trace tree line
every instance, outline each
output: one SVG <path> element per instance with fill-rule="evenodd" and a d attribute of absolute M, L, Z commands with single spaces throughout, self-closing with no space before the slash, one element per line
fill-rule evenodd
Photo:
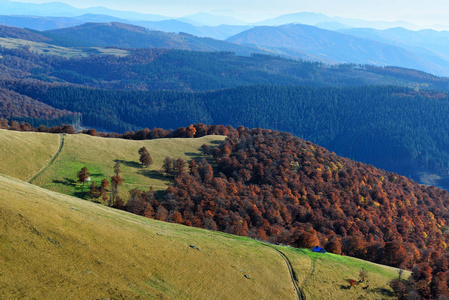
<path fill-rule="evenodd" d="M 81 112 L 84 124 L 92 127 L 107 128 L 112 131 L 123 132 L 146 127 L 178 128 L 184 124 L 197 123 L 230 125 L 236 127 L 243 125 L 251 128 L 258 127 L 287 131 L 325 147 L 342 155 L 417 179 L 420 172 L 429 171 L 444 174 L 449 171 L 449 135 L 449 124 L 446 117 L 449 113 L 448 94 L 433 92 L 417 92 L 406 88 L 384 87 L 324 88 L 271 86 L 253 86 L 200 93 L 125 91 L 96 90 L 73 87 L 41 87 L 31 88 L 27 85 L 14 85 L 17 91 L 50 105 L 68 110 Z"/>

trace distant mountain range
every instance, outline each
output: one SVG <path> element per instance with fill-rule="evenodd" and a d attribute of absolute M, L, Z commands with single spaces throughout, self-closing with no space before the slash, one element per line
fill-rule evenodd
<path fill-rule="evenodd" d="M 414 31 L 409 29 L 420 29 L 413 24 L 405 22 L 386 22 L 368 21 L 338 17 L 331 17 L 321 14 L 305 12 L 289 14 L 251 24 L 222 14 L 230 12 L 200 13 L 179 18 L 150 14 L 117 11 L 102 7 L 80 9 L 58 2 L 39 4 L 14 2 L 7 0 L 0 0 L 0 24 L 43 31 L 42 35 L 52 40 L 52 44 L 71 47 L 113 46 L 127 48 L 164 48 L 206 51 L 231 51 L 241 55 L 248 55 L 253 52 L 278 55 L 290 58 L 318 61 L 330 64 L 343 63 L 368 64 L 379 66 L 389 65 L 421 70 L 440 76 L 449 76 L 449 31 L 422 30 Z"/>
<path fill-rule="evenodd" d="M 351 35 L 396 45 L 410 49 L 417 47 L 433 51 L 444 57 L 445 59 L 449 59 L 449 31 L 438 31 L 429 29 L 425 30 L 413 31 L 400 27 L 396 28 L 392 28 L 384 30 L 378 30 L 370 28 L 363 28 L 341 29 L 338 32 Z"/>
<path fill-rule="evenodd" d="M 419 26 L 406 22 L 400 21 L 396 22 L 374 21 L 370 21 L 338 17 L 330 17 L 323 14 L 304 12 L 288 14 L 254 23 L 248 22 L 240 20 L 228 15 L 201 12 L 196 14 L 184 16 L 178 20 L 196 26 L 208 26 L 231 25 L 244 26 L 242 25 L 259 26 L 278 26 L 293 23 L 299 23 L 308 25 L 319 26 L 324 23 L 325 29 L 338 29 L 348 27 L 366 27 L 379 29 L 383 29 L 397 27 L 402 27 L 415 30 L 420 29 Z M 114 17 L 136 21 L 158 21 L 176 19 L 172 16 L 165 16 L 154 14 L 145 14 L 137 12 L 115 10 L 104 7 L 93 7 L 84 9 L 80 9 L 60 2 L 55 2 L 38 4 L 32 3 L 24 3 L 5 0 L 0 0 L 0 11 L 2 15 L 23 15 L 53 17 L 75 17 L 87 14 L 91 14 L 108 15 Z M 331 23 L 335 24 L 344 24 L 333 28 L 328 28 Z"/>
<path fill-rule="evenodd" d="M 227 39 L 228 42 L 269 50 L 282 55 L 292 56 L 302 58 L 310 58 L 329 63 L 348 63 L 382 65 L 391 65 L 418 69 L 435 74 L 445 76 L 449 76 L 449 62 L 431 51 L 427 51 L 423 49 L 405 48 L 372 39 L 358 37 L 302 24 L 290 24 L 277 27 L 263 26 L 252 28 Z"/>
<path fill-rule="evenodd" d="M 177 33 L 181 32 L 191 34 L 200 37 L 208 37 L 220 40 L 223 40 L 248 29 L 252 28 L 252 26 L 246 25 L 222 25 L 216 26 L 192 25 L 192 21 L 184 18 L 180 19 L 170 19 L 155 21 L 132 20 L 101 14 L 93 14 L 89 13 L 73 17 L 48 17 L 38 16 L 0 15 L 0 24 L 17 27 L 42 31 L 72 27 L 81 25 L 88 22 L 119 22 L 144 27 L 148 29 Z"/>
<path fill-rule="evenodd" d="M 378 30 L 368 29 L 343 29 L 338 32 L 300 24 L 290 24 L 277 27 L 265 26 L 254 27 L 232 36 L 224 41 L 210 38 L 204 38 L 186 33 L 176 33 L 164 32 L 163 29 L 171 26 L 173 30 L 185 28 L 185 23 L 175 20 L 152 22 L 143 21 L 135 22 L 147 26 L 139 26 L 122 23 L 122 19 L 103 15 L 85 15 L 78 17 L 78 23 L 86 20 L 111 21 L 99 23 L 86 23 L 72 27 L 34 32 L 27 31 L 23 36 L 15 35 L 19 28 L 10 28 L 10 36 L 4 34 L 0 37 L 20 38 L 35 41 L 41 41 L 59 46 L 70 47 L 106 47 L 110 46 L 124 48 L 162 48 L 201 51 L 225 51 L 247 56 L 253 53 L 273 54 L 290 58 L 324 62 L 328 64 L 352 63 L 361 65 L 394 66 L 422 70 L 440 76 L 449 76 L 449 52 L 444 46 L 449 44 L 449 32 L 423 31 L 416 32 L 403 29 Z M 187 24 L 197 35 L 215 29 L 217 34 L 224 36 L 248 27 L 242 26 L 197 27 Z M 436 37 L 424 48 L 426 33 Z M 38 19 L 27 17 L 29 21 L 44 25 L 43 18 Z M 63 23 L 68 20 L 54 18 L 49 20 Z M 152 31 L 146 28 L 153 26 Z M 350 35 L 341 32 L 355 33 Z"/>
<path fill-rule="evenodd" d="M 85 14 L 102 14 L 117 17 L 138 20 L 157 21 L 169 19 L 169 17 L 151 14 L 143 14 L 136 12 L 130 12 L 114 10 L 103 7 L 94 7 L 85 9 L 81 9 L 59 2 L 43 3 L 41 4 L 17 2 L 5 0 L 0 0 L 0 10 L 3 15 L 22 15 L 53 17 L 73 17 Z"/>
<path fill-rule="evenodd" d="M 67 47 L 104 47 L 111 46 L 123 48 L 162 48 L 201 51 L 219 51 L 234 52 L 240 55 L 249 55 L 256 52 L 261 53 L 270 53 L 266 50 L 258 50 L 258 49 L 209 38 L 202 38 L 183 33 L 179 34 L 159 31 L 149 30 L 143 27 L 115 22 L 109 23 L 86 23 L 82 25 L 74 27 L 45 31 L 40 34 L 52 40 L 51 44 Z"/>
<path fill-rule="evenodd" d="M 382 29 L 397 27 L 402 27 L 414 30 L 421 28 L 418 26 L 407 22 L 399 21 L 395 22 L 375 21 L 371 21 L 338 17 L 331 17 L 321 14 L 306 12 L 302 12 L 300 13 L 288 14 L 256 23 L 257 26 L 278 26 L 292 23 L 310 25 L 320 27 L 320 24 L 324 25 L 328 29 L 337 29 L 347 27 L 362 27 Z M 329 26 L 333 23 L 335 27 Z"/>

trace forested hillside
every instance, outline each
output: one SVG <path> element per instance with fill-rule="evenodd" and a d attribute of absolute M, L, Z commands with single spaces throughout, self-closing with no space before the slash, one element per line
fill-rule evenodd
<path fill-rule="evenodd" d="M 53 119 L 57 119 L 65 116 L 68 117 L 73 117 L 73 119 L 80 118 L 79 114 L 64 110 L 56 109 L 55 108 L 30 98 L 2 88 L 0 88 L 0 118 L 12 119 L 17 118 L 44 119 L 48 120 Z"/>
<path fill-rule="evenodd" d="M 229 52 L 201 52 L 158 49 L 146 49 L 130 50 L 111 48 L 101 50 L 86 48 L 82 49 L 62 48 L 68 55 L 77 56 L 72 58 L 55 55 L 39 55 L 31 51 L 30 46 L 16 49 L 0 48 L 0 54 L 4 58 L 0 61 L 1 79 L 37 79 L 53 82 L 64 82 L 93 87 L 112 89 L 165 90 L 190 90 L 201 91 L 257 84 L 328 86 L 388 85 L 388 84 L 429 89 L 449 90 L 449 80 L 417 71 L 398 68 L 379 68 L 370 66 L 344 65 L 330 67 L 320 63 L 291 60 L 265 55 L 239 56 Z M 50 45 L 40 51 L 55 51 Z"/>
<path fill-rule="evenodd" d="M 218 147 L 210 150 L 209 155 L 214 157 L 215 168 L 204 159 L 199 162 L 191 161 L 182 168 L 171 172 L 169 157 L 164 162 L 163 171 L 174 178 L 174 185 L 167 189 L 164 196 L 156 198 L 153 192 L 132 189 L 126 203 L 117 203 L 116 207 L 151 218 L 266 240 L 307 248 L 320 245 L 330 252 L 363 258 L 371 261 L 413 270 L 411 281 L 416 285 L 409 286 L 427 299 L 429 294 L 448 295 L 447 284 L 443 279 L 448 275 L 448 254 L 442 255 L 446 250 L 448 241 L 449 207 L 449 193 L 436 188 L 420 185 L 404 177 L 338 156 L 321 147 L 286 133 L 260 129 L 251 130 L 242 127 L 231 131 L 227 140 Z M 404 284 L 398 280 L 393 283 L 399 295 L 407 293 Z"/>
<path fill-rule="evenodd" d="M 201 93 L 122 91 L 114 91 L 66 87 L 35 87 L 24 85 L 14 85 L 16 91 L 53 106 L 71 111 L 81 112 L 84 124 L 91 127 L 108 128 L 120 132 L 147 127 L 177 128 L 188 123 L 224 124 L 225 125 L 269 128 L 289 131 L 303 138 L 320 144 L 341 155 L 372 164 L 382 168 L 416 178 L 421 171 L 431 170 L 442 174 L 449 168 L 448 137 L 449 125 L 445 118 L 449 113 L 448 95 L 441 93 L 414 92 L 408 89 L 392 87 L 325 88 L 255 86 Z"/>
<path fill-rule="evenodd" d="M 39 42 L 47 42 L 52 40 L 38 33 L 35 33 L 29 30 L 20 28 L 1 25 L 0 26 L 0 37 L 6 38 L 4 37 L 14 38 L 32 41 Z"/>

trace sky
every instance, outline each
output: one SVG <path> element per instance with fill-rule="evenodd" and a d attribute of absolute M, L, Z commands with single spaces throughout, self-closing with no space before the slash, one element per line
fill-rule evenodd
<path fill-rule="evenodd" d="M 369 20 L 394 21 L 406 21 L 424 24 L 438 24 L 443 22 L 449 26 L 449 1 L 445 0 L 340 0 L 230 0 L 223 1 L 209 0 L 84 0 L 51 0 L 55 2 L 62 2 L 80 8 L 99 6 L 120 10 L 134 11 L 178 17 L 201 12 L 212 12 L 225 15 L 232 15 L 237 18 L 252 22 L 278 16 L 284 14 L 300 12 L 310 12 L 321 13 L 331 16 L 337 16 Z M 48 0 L 23 0 L 19 2 L 40 3 L 51 2 Z"/>

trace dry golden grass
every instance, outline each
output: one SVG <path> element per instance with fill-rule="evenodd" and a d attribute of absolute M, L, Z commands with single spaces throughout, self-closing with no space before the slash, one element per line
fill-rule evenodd
<path fill-rule="evenodd" d="M 0 227 L 2 231 L 0 237 L 0 299 L 18 298 L 23 299 L 94 299 L 107 298 L 130 299 L 168 298 L 185 299 L 294 299 L 295 295 L 288 271 L 283 261 L 275 251 L 252 240 L 148 219 L 50 191 L 9 178 L 0 176 Z M 190 248 L 190 244 L 196 245 L 201 251 Z M 243 278 L 246 273 L 251 279 Z"/>
<path fill-rule="evenodd" d="M 42 133 L 19 132 L 4 130 L 0 130 L 0 174 L 4 174 L 23 180 L 29 179 L 34 173 L 42 168 L 53 156 L 59 147 L 59 135 Z"/>

